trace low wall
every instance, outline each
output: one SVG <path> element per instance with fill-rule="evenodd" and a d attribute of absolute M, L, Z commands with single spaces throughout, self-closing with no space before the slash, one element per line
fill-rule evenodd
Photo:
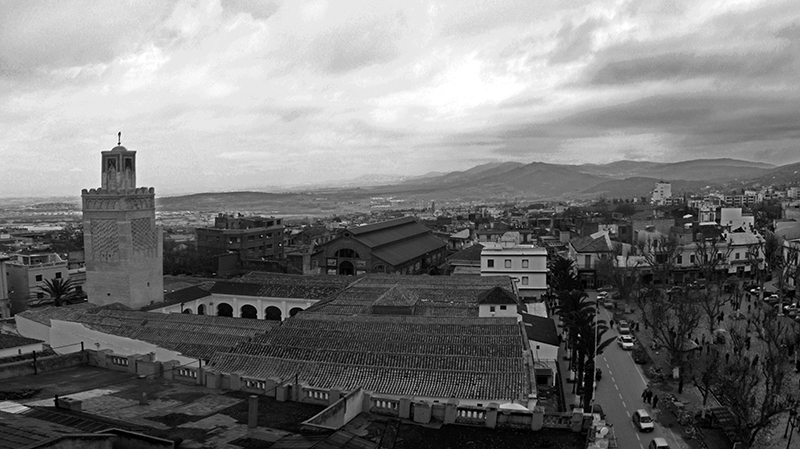
<path fill-rule="evenodd" d="M 364 403 L 368 401 L 369 395 L 364 393 L 360 388 L 351 392 L 334 403 L 316 415 L 310 418 L 302 423 L 302 428 L 311 431 L 334 431 L 339 429 L 363 411 Z"/>
<path fill-rule="evenodd" d="M 88 360 L 86 353 L 79 352 L 63 355 L 56 355 L 37 359 L 35 363 L 36 367 L 34 370 L 34 361 L 31 359 L 0 365 L 0 379 L 5 379 L 14 378 L 32 375 L 35 373 L 43 373 L 86 364 Z"/>

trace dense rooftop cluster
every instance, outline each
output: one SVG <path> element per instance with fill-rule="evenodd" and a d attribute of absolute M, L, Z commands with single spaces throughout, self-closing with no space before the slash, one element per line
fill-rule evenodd
<path fill-rule="evenodd" d="M 532 389 L 524 357 L 524 342 L 518 322 L 513 318 L 478 318 L 476 304 L 481 293 L 501 285 L 510 287 L 508 278 L 477 278 L 458 282 L 448 277 L 403 277 L 371 274 L 359 280 L 335 296 L 284 322 L 281 326 L 238 345 L 230 351 L 217 353 L 210 362 L 209 369 L 221 372 L 238 372 L 247 377 L 262 379 L 276 377 L 284 381 L 298 380 L 313 387 L 351 390 L 360 387 L 385 394 L 484 400 L 510 400 L 526 398 Z M 458 312 L 450 316 L 432 316 L 428 313 L 406 316 L 370 314 L 374 302 L 406 305 L 416 299 Z M 471 317 L 461 314 L 469 305 L 473 305 Z"/>

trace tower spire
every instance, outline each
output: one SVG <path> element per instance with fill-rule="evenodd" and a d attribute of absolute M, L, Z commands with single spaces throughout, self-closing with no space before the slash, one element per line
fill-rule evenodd
<path fill-rule="evenodd" d="M 118 132 L 118 145 L 121 145 L 121 132 L 122 131 Z"/>

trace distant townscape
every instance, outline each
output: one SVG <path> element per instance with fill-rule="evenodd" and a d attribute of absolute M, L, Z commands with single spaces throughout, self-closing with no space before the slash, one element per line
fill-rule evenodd
<path fill-rule="evenodd" d="M 798 423 L 800 246 L 800 163 L 781 167 L 729 159 L 697 160 L 671 164 L 625 161 L 605 165 L 489 164 L 466 171 L 397 180 L 392 184 L 308 188 L 294 191 L 205 193 L 161 199 L 156 188 L 137 186 L 137 153 L 119 145 L 99 155 L 101 184 L 81 191 L 80 203 L 69 198 L 9 200 L 0 211 L 0 379 L 0 447 L 426 448 L 441 447 L 672 448 L 770 448 L 791 438 Z"/>

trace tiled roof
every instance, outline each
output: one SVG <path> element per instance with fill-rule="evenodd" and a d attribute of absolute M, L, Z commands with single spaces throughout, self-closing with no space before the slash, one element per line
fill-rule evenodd
<path fill-rule="evenodd" d="M 551 345 L 558 346 L 560 343 L 558 339 L 558 333 L 555 322 L 552 318 L 547 318 L 529 314 L 522 314 L 523 323 L 525 324 L 525 329 L 529 340 Z"/>
<path fill-rule="evenodd" d="M 286 298 L 312 299 L 317 300 L 326 298 L 340 291 L 347 285 L 340 279 L 325 280 L 309 278 L 307 283 L 301 279 L 281 277 L 276 277 L 271 279 L 264 279 L 258 282 L 242 282 L 218 281 L 211 287 L 210 292 L 216 294 Z M 353 281 L 352 276 L 349 281 Z"/>
<path fill-rule="evenodd" d="M 504 276 L 474 277 L 430 276 L 406 276 L 370 274 L 356 281 L 347 288 L 326 300 L 318 302 L 304 311 L 304 313 L 319 312 L 329 314 L 369 314 L 374 300 L 396 284 L 414 293 L 420 298 L 417 307 L 423 309 L 432 305 L 457 309 L 472 307 L 477 317 L 477 301 L 480 294 L 496 286 L 512 290 L 511 278 Z"/>
<path fill-rule="evenodd" d="M 517 305 L 518 301 L 512 293 L 500 287 L 494 287 L 481 293 L 478 297 L 477 303 L 482 304 L 494 304 L 503 305 L 508 304 Z"/>
<path fill-rule="evenodd" d="M 601 236 L 593 239 L 591 236 L 587 236 L 574 239 L 569 242 L 577 252 L 607 252 L 611 251 L 607 243 L 605 236 Z"/>
<path fill-rule="evenodd" d="M 172 313 L 166 314 L 151 312 L 95 309 L 66 320 L 81 323 L 92 329 L 114 335 L 144 341 L 180 353 L 184 356 L 208 360 L 216 351 L 223 351 L 279 325 L 276 321 Z"/>
<path fill-rule="evenodd" d="M 484 245 L 478 244 L 474 244 L 453 254 L 447 258 L 450 262 L 457 261 L 471 261 L 479 264 L 481 259 L 481 253 Z"/>
<path fill-rule="evenodd" d="M 396 266 L 408 261 L 425 255 L 426 253 L 438 251 L 447 246 L 446 242 L 429 233 L 419 234 L 412 237 L 390 243 L 373 250 L 372 254 L 376 257 L 386 262 L 391 265 Z"/>
<path fill-rule="evenodd" d="M 51 306 L 31 309 L 21 312 L 16 315 L 44 325 L 50 326 L 50 319 L 60 319 L 68 321 L 74 316 L 81 314 L 88 310 L 94 309 L 100 306 L 88 302 L 78 303 L 79 304 L 60 306 L 62 307 Z"/>
<path fill-rule="evenodd" d="M 380 296 L 373 303 L 373 305 L 384 306 L 412 306 L 418 302 L 419 298 L 416 294 L 402 287 L 396 285 L 393 286 L 386 292 Z"/>
<path fill-rule="evenodd" d="M 39 343 L 44 343 L 40 340 L 38 340 L 16 335 L 0 333 L 0 349 L 8 349 L 31 345 Z"/>
<path fill-rule="evenodd" d="M 417 223 L 413 217 L 407 216 L 409 217 L 404 217 L 371 224 L 349 228 L 346 228 L 354 235 L 363 235 L 396 227 L 401 226 L 406 224 Z"/>
<path fill-rule="evenodd" d="M 165 302 L 172 303 L 176 303 L 192 301 L 198 299 L 212 295 L 209 291 L 198 286 L 191 286 L 189 287 L 174 291 L 165 295 Z"/>
<path fill-rule="evenodd" d="M 207 369 L 222 372 L 242 372 L 244 377 L 293 379 L 296 374 L 300 381 L 319 388 L 341 387 L 346 390 L 362 387 L 368 390 L 389 394 L 478 399 L 511 400 L 527 396 L 531 387 L 523 356 L 523 336 L 515 318 L 481 318 L 477 316 L 477 295 L 492 287 L 502 285 L 510 287 L 510 278 L 453 279 L 446 277 L 367 275 L 333 297 L 287 320 L 279 327 L 241 343 L 232 350 L 216 353 Z M 417 308 L 425 313 L 407 316 L 370 315 L 370 305 L 387 295 L 418 296 Z"/>

